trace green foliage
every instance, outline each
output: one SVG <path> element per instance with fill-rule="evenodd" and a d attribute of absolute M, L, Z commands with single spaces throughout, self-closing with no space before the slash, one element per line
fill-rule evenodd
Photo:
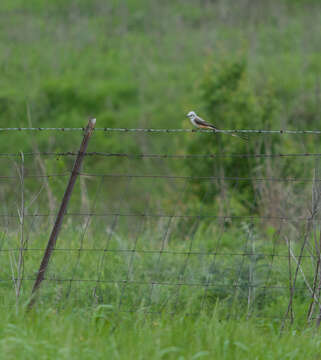
<path fill-rule="evenodd" d="M 263 128 L 318 129 L 320 121 L 320 1 L 259 1 L 249 5 L 247 1 L 165 1 L 130 0 L 126 1 L 80 0 L 73 1 L 7 0 L 0 3 L 2 14 L 0 25 L 0 117 L 1 127 L 84 127 L 88 116 L 96 116 L 98 127 L 135 127 L 168 128 L 191 127 L 184 115 L 191 110 L 223 129 Z M 168 219 L 147 219 L 144 230 L 137 238 L 138 248 L 147 252 L 134 258 L 134 279 L 146 285 L 111 283 L 115 279 L 125 279 L 131 262 L 131 253 L 108 252 L 102 274 L 107 283 L 96 287 L 95 302 L 101 304 L 93 312 L 84 310 L 93 305 L 93 284 L 74 285 L 68 298 L 68 283 L 51 282 L 42 292 L 38 312 L 25 323 L 10 310 L 3 312 L 1 353 L 13 358 L 55 357 L 59 346 L 61 358 L 78 356 L 80 347 L 84 357 L 97 357 L 96 348 L 118 357 L 185 358 L 213 357 L 248 358 L 248 349 L 259 358 L 266 356 L 266 337 L 272 338 L 270 358 L 308 357 L 320 345 L 310 333 L 297 336 L 291 332 L 280 340 L 277 333 L 279 322 L 264 322 L 259 338 L 257 325 L 223 320 L 232 313 L 238 318 L 248 311 L 248 300 L 255 315 L 282 317 L 288 304 L 288 264 L 276 258 L 272 262 L 260 253 L 271 253 L 271 239 L 276 230 L 275 224 L 267 224 L 268 230 L 255 233 L 249 224 L 235 225 L 227 219 L 219 225 L 211 218 L 171 219 L 169 246 L 178 253 L 188 253 L 193 240 L 193 249 L 205 253 L 219 251 L 233 253 L 243 249 L 254 254 L 245 258 L 191 256 L 186 267 L 186 256 L 164 254 L 157 269 L 158 253 Z M 237 177 L 311 177 L 315 162 L 286 159 L 272 161 L 231 157 L 223 157 L 224 153 L 270 153 L 321 152 L 319 137 L 271 136 L 250 136 L 248 143 L 227 134 L 141 135 L 95 133 L 89 147 L 91 151 L 126 153 L 220 154 L 212 159 L 182 160 L 86 158 L 85 171 L 99 173 L 120 173 Z M 187 182 L 158 179 L 148 181 L 116 179 L 108 180 L 86 179 L 82 187 L 77 183 L 69 212 L 89 209 L 97 212 L 160 213 L 228 215 L 277 213 L 279 203 L 287 211 L 286 216 L 306 214 L 306 199 L 310 197 L 309 185 L 298 184 L 289 186 L 268 184 L 261 194 L 251 181 L 199 181 Z M 101 252 L 81 252 L 77 266 L 77 254 L 85 220 L 67 217 L 59 244 L 61 248 L 74 249 L 73 253 L 57 251 L 48 275 L 70 279 L 75 273 L 81 279 L 96 278 Z M 82 133 L 18 133 L 1 133 L 0 152 L 57 151 L 77 151 Z M 111 250 L 132 249 L 138 218 L 129 219 L 119 219 L 113 235 L 109 234 L 112 218 L 91 219 L 97 226 L 86 235 L 87 247 L 103 248 L 109 238 Z M 28 213 L 48 213 L 48 195 L 45 190 L 35 199 L 43 184 L 26 177 L 24 187 Z M 1 281 L 0 290 L 2 305 L 13 308 L 12 272 L 13 253 L 2 251 L 2 278 L 10 278 L 9 282 Z M 37 218 L 26 218 L 25 227 L 32 247 L 42 249 L 51 227 L 49 219 L 45 225 Z M 2 213 L 17 213 L 19 184 L 2 181 Z M 146 310 L 163 311 L 164 307 L 179 313 L 177 318 L 141 326 L 138 313 Z M 19 248 L 18 224 L 10 220 L 1 235 L 1 250 Z M 46 173 L 65 173 L 72 165 L 72 158 L 42 158 Z M 296 315 L 305 321 L 307 300 L 303 278 L 298 278 L 298 290 L 295 295 Z M 154 280 L 164 282 L 212 282 L 205 294 L 204 288 L 154 286 L 152 296 L 149 284 Z M 25 258 L 25 273 L 32 279 L 41 259 L 41 253 L 28 251 Z M 22 159 L 1 159 L 1 176 L 16 175 Z M 49 178 L 49 186 L 58 203 L 65 187 L 65 178 Z M 182 314 L 199 310 L 202 303 L 208 312 L 216 312 L 215 317 L 185 318 Z M 137 310 L 134 317 L 129 319 L 109 314 L 120 307 Z M 26 174 L 42 173 L 38 162 L 25 158 Z M 32 283 L 24 282 L 21 303 L 28 299 Z M 313 276 L 308 263 L 303 260 L 304 271 L 311 284 Z M 109 336 L 123 321 L 127 325 L 113 337 Z M 75 309 L 58 316 L 56 312 L 69 305 Z M 304 194 L 304 200 L 297 201 L 293 194 Z M 263 289 L 266 283 L 282 290 Z M 257 285 L 256 291 L 249 291 L 251 283 Z M 223 227 L 219 248 L 216 241 Z M 132 335 L 138 329 L 143 330 L 136 337 Z M 282 242 L 279 247 L 288 253 Z M 95 195 L 99 200 L 94 208 Z M 48 321 L 47 329 L 41 320 Z M 42 307 L 50 307 L 44 314 Z M 307 337 L 311 346 L 307 349 Z"/>
<path fill-rule="evenodd" d="M 204 114 L 199 114 L 220 129 L 269 128 L 278 114 L 278 100 L 271 94 L 266 91 L 261 95 L 256 94 L 250 83 L 245 59 L 233 60 L 211 63 L 208 66 L 201 86 Z M 247 159 L 236 157 L 219 157 L 225 154 L 239 154 L 261 152 L 266 152 L 265 145 L 259 137 L 249 135 L 248 142 L 240 137 L 217 133 L 203 135 L 202 142 L 198 137 L 191 140 L 189 146 L 189 153 L 218 154 L 216 158 L 193 162 L 189 164 L 191 174 L 202 174 L 202 176 L 231 177 L 248 177 L 253 169 Z M 219 193 L 224 181 L 216 182 L 212 184 L 202 181 L 195 181 L 194 190 L 200 198 L 206 197 L 206 201 L 212 202 L 214 196 Z M 238 200 L 242 202 L 247 201 L 253 204 L 255 200 L 251 183 L 242 182 L 239 186 L 239 193 Z M 276 140 L 268 144 L 271 153 L 276 145 Z M 234 203 L 233 209 L 241 208 Z M 227 184 L 227 189 L 231 186 Z"/>

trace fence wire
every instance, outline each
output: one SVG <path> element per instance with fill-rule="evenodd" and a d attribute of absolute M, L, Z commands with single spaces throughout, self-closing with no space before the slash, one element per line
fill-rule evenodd
<path fill-rule="evenodd" d="M 78 306 L 92 304 L 107 304 L 116 311 L 177 314 L 181 312 L 194 314 L 213 310 L 218 302 L 225 304 L 227 317 L 240 313 L 250 316 L 294 320 L 295 309 L 306 307 L 306 319 L 319 321 L 321 312 L 321 239 L 320 209 L 321 193 L 318 163 L 321 153 L 227 153 L 181 154 L 114 152 L 91 151 L 84 154 L 95 165 L 85 167 L 78 174 L 78 182 L 65 218 L 41 293 L 42 302 L 60 305 L 70 302 Z M 70 161 L 80 153 L 74 150 L 62 152 L 50 151 L 0 153 L 1 204 L 0 223 L 0 289 L 5 293 L 14 291 L 16 298 L 29 295 L 57 213 L 57 207 L 71 172 Z M 200 172 L 192 176 L 186 168 L 168 165 L 169 160 L 212 161 L 212 174 Z M 236 158 L 253 166 L 245 177 L 241 174 L 230 176 L 224 168 L 224 161 Z M 321 134 L 321 131 L 281 130 L 223 130 L 217 132 L 228 133 L 295 134 Z M 171 129 L 122 129 L 96 128 L 95 131 L 133 132 L 213 132 L 205 130 Z M 84 131 L 84 128 L 1 128 L 0 132 L 11 131 Z M 273 165 L 281 158 L 287 158 L 292 164 L 299 163 L 305 171 L 290 171 Z M 108 161 L 112 158 L 127 160 L 113 169 Z M 56 158 L 70 159 L 56 165 Z M 247 163 L 261 158 L 263 163 Z M 302 163 L 311 159 L 314 165 Z M 217 159 L 223 159 L 219 165 Z"/>
<path fill-rule="evenodd" d="M 253 134 L 298 134 L 302 135 L 307 134 L 313 134 L 317 135 L 321 134 L 321 130 L 293 130 L 281 129 L 275 130 L 253 129 L 229 129 L 225 130 L 221 129 L 206 130 L 202 129 L 186 129 L 182 128 L 178 129 L 174 129 L 166 128 L 168 129 L 145 128 L 110 128 L 106 127 L 104 128 L 95 128 L 94 132 L 95 131 L 100 132 L 127 132 L 158 133 L 208 133 L 237 134 L 237 133 L 242 134 L 246 133 Z M 85 131 L 85 127 L 75 128 L 68 128 L 62 127 L 58 128 L 26 127 L 16 128 L 0 128 L 0 132 L 15 131 L 34 131 L 38 132 L 47 131 L 56 131 L 60 132 L 71 131 L 81 132 Z"/>

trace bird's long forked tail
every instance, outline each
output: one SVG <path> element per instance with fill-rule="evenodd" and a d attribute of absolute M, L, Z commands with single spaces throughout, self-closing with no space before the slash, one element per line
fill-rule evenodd
<path fill-rule="evenodd" d="M 248 135 L 246 133 L 240 132 L 225 132 L 225 134 L 231 135 L 231 136 L 240 138 L 241 139 L 245 141 L 248 141 L 249 139 Z M 207 123 L 210 127 L 212 129 L 216 132 L 218 130 L 220 132 L 222 131 L 224 134 L 224 129 L 223 131 L 220 129 L 209 123 Z"/>
<path fill-rule="evenodd" d="M 231 136 L 240 138 L 241 139 L 245 141 L 248 141 L 249 140 L 249 136 L 245 133 L 239 132 L 241 133 L 236 132 L 230 133 L 232 132 L 226 132 L 225 134 L 231 135 Z M 220 130 L 219 129 L 213 126 L 212 125 L 212 129 L 216 131 L 216 130 Z"/>
<path fill-rule="evenodd" d="M 237 137 L 245 141 L 248 141 L 249 139 L 248 135 L 244 133 L 232 133 L 229 135 L 236 137 Z"/>

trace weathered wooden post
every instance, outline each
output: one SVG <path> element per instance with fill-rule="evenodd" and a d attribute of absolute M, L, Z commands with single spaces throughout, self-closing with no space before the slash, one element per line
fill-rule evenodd
<path fill-rule="evenodd" d="M 38 272 L 37 277 L 33 286 L 31 299 L 28 305 L 28 310 L 30 310 L 34 304 L 36 300 L 36 293 L 40 286 L 44 278 L 45 273 L 47 269 L 52 252 L 55 246 L 66 210 L 78 175 L 81 168 L 82 163 L 88 144 L 90 138 L 94 130 L 96 119 L 90 119 L 88 124 L 85 130 L 85 133 L 76 159 L 71 173 L 67 187 L 65 191 L 55 223 L 53 228 L 41 263 Z"/>

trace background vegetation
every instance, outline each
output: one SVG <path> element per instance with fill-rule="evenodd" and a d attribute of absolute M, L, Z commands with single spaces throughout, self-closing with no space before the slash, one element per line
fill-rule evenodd
<path fill-rule="evenodd" d="M 96 116 L 98 127 L 113 127 L 190 128 L 190 124 L 184 115 L 192 109 L 221 128 L 310 129 L 318 128 L 320 116 L 320 9 L 319 1 L 266 1 L 250 4 L 246 1 L 175 1 L 149 2 L 133 0 L 124 2 L 118 1 L 54 1 L 49 3 L 35 0 L 27 3 L 17 0 L 12 2 L 2 1 L 1 8 L 0 62 L 1 68 L 0 111 L 2 126 L 71 127 L 83 127 L 88 116 Z M 96 136 L 90 148 L 95 151 L 116 152 L 185 153 L 279 151 L 319 151 L 318 137 L 278 137 L 252 138 L 248 146 L 227 136 L 201 136 L 160 136 L 106 134 Z M 36 146 L 43 151 L 71 151 L 77 149 L 80 134 L 43 134 L 36 137 L 10 133 L 0 145 L 1 152 L 26 152 Z M 213 175 L 212 161 L 205 161 L 200 164 L 194 162 L 166 165 L 180 173 Z M 235 159 L 224 159 L 224 176 L 241 176 L 253 171 L 253 165 Z M 126 166 L 122 160 L 104 162 L 103 169 L 117 171 Z M 247 186 L 245 200 L 253 203 L 252 189 Z M 300 173 L 302 169 L 298 163 L 288 172 Z M 205 190 L 195 186 L 194 192 L 200 196 Z M 281 163 L 279 172 L 289 167 L 289 163 Z M 223 167 L 216 161 L 216 172 Z M 90 170 L 98 163 L 91 161 Z"/>
<path fill-rule="evenodd" d="M 299 222 L 290 222 L 285 225 L 275 220 L 257 221 L 232 221 L 232 216 L 297 217 L 310 216 L 311 194 L 319 189 L 310 182 L 255 182 L 251 178 L 313 177 L 318 171 L 318 159 L 302 158 L 255 159 L 231 157 L 196 160 L 105 158 L 86 158 L 83 172 L 99 174 L 148 174 L 192 176 L 247 177 L 248 181 L 183 181 L 179 179 L 140 179 L 84 177 L 79 180 L 69 211 L 76 213 L 80 211 L 174 214 L 225 216 L 231 220 L 154 219 L 119 218 L 108 217 L 93 220 L 82 238 L 88 218 L 68 216 L 58 246 L 71 249 L 70 253 L 56 252 L 49 273 L 52 279 L 77 277 L 83 279 L 96 277 L 101 252 L 79 255 L 79 243 L 93 250 L 109 247 L 113 250 L 137 248 L 144 251 L 158 250 L 163 242 L 170 251 L 189 251 L 233 253 L 251 251 L 250 257 L 192 258 L 166 256 L 158 263 L 158 253 L 147 256 L 111 253 L 102 269 L 102 280 L 121 280 L 125 277 L 148 283 L 155 281 L 214 282 L 215 286 L 204 295 L 204 290 L 155 287 L 153 297 L 148 286 L 120 286 L 117 282 L 102 286 L 93 294 L 94 285 L 72 285 L 53 281 L 43 290 L 42 299 L 35 313 L 22 317 L 22 311 L 30 293 L 32 281 L 25 281 L 16 307 L 17 281 L 1 281 L 0 286 L 3 317 L 0 348 L 6 358 L 35 357 L 50 358 L 59 346 L 61 358 L 69 358 L 81 348 L 83 358 L 91 358 L 94 349 L 101 353 L 107 337 L 108 348 L 115 358 L 192 358 L 213 358 L 214 353 L 221 358 L 299 358 L 309 350 L 313 358 L 320 344 L 305 321 L 309 303 L 306 290 L 297 290 L 295 300 L 296 332 L 288 329 L 280 342 L 277 334 L 288 303 L 288 268 L 295 270 L 295 264 L 288 266 L 286 257 L 264 257 L 261 253 L 287 254 L 287 240 L 292 242 L 297 253 L 306 228 Z M 6 0 L 0 2 L 0 127 L 84 127 L 89 116 L 97 117 L 97 127 L 154 128 L 191 128 L 185 114 L 191 110 L 223 129 L 320 129 L 321 101 L 321 3 L 317 0 L 266 0 L 262 1 L 202 0 L 149 1 L 145 0 L 41 1 Z M 321 153 L 319 136 L 250 136 L 248 143 L 224 134 L 123 134 L 96 132 L 88 150 L 114 153 L 185 154 Z M 1 262 L 0 279 L 18 277 L 18 253 L 7 250 L 21 245 L 22 228 L 29 248 L 43 248 L 53 221 L 50 217 L 25 218 L 22 226 L 16 218 L 1 218 L 0 238 Z M 53 133 L 0 132 L 0 153 L 12 153 L 38 151 L 77 151 L 81 137 L 79 132 Z M 23 185 L 26 213 L 55 213 L 66 182 L 66 177 L 49 178 L 47 182 L 26 177 Z M 0 157 L 1 175 L 45 173 L 64 173 L 72 164 L 72 157 L 25 157 L 22 171 L 21 158 Z M 0 196 L 2 213 L 17 215 L 22 207 L 22 183 L 1 178 Z M 41 252 L 25 253 L 25 276 L 33 278 L 39 263 Z M 162 311 L 175 312 L 177 317 L 140 317 L 147 310 Z M 312 284 L 314 267 L 307 258 L 302 265 L 307 279 Z M 133 315 L 114 313 L 122 308 L 135 310 Z M 188 317 L 186 313 L 202 310 L 200 317 Z M 298 289 L 305 287 L 304 278 L 299 274 Z M 266 292 L 264 285 L 280 288 Z M 320 231 L 315 225 L 310 239 Z M 238 292 L 233 288 L 236 280 L 240 286 Z M 268 337 L 270 350 L 265 350 Z M 250 314 L 255 320 L 246 321 Z M 131 273 L 132 260 L 136 264 Z"/>

